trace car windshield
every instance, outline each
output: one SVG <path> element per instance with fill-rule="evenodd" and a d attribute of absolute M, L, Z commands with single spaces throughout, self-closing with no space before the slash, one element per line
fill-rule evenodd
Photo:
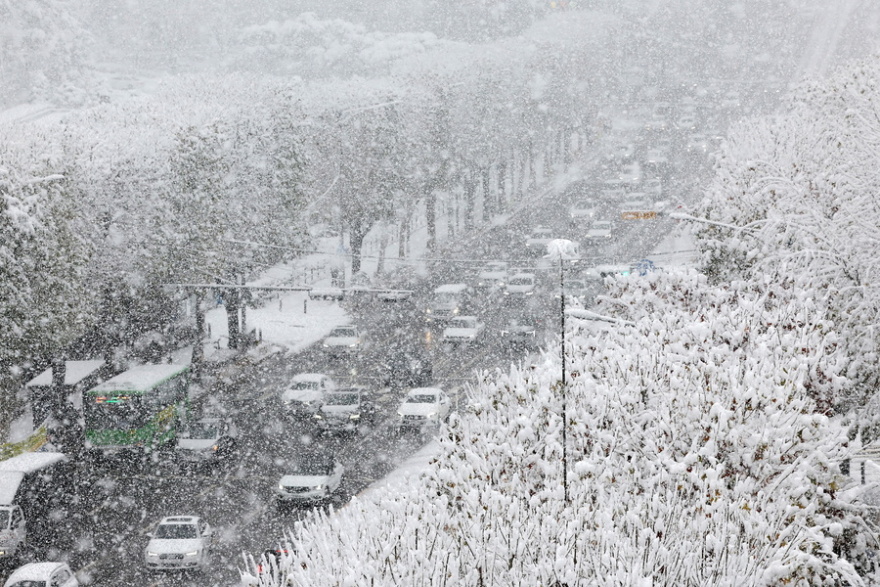
<path fill-rule="evenodd" d="M 415 394 L 408 396 L 406 403 L 437 403 L 437 396 L 433 394 Z"/>
<path fill-rule="evenodd" d="M 194 439 L 213 439 L 218 437 L 220 433 L 219 426 L 216 422 L 193 422 L 184 433 L 184 435 Z"/>
<path fill-rule="evenodd" d="M 192 524 L 160 524 L 156 530 L 155 537 L 159 539 L 191 539 L 198 538 L 198 532 L 196 526 Z"/>
<path fill-rule="evenodd" d="M 330 337 L 337 337 L 341 338 L 350 337 L 356 337 L 357 335 L 356 330 L 352 327 L 337 327 L 330 332 Z"/>
<path fill-rule="evenodd" d="M 328 396 L 325 401 L 325 405 L 355 405 L 359 403 L 359 394 L 355 393 L 335 393 Z"/>
<path fill-rule="evenodd" d="M 10 510 L 4 509 L 0 509 L 0 530 L 8 528 L 10 520 L 11 514 Z"/>
<path fill-rule="evenodd" d="M 22 580 L 11 584 L 9 587 L 46 587 L 48 583 L 44 581 L 26 580 Z"/>
<path fill-rule="evenodd" d="M 532 285 L 532 278 L 520 277 L 518 278 L 512 278 L 508 283 L 515 286 L 520 285 Z"/>
<path fill-rule="evenodd" d="M 328 475 L 332 473 L 334 468 L 334 464 L 332 460 L 328 459 L 309 459 L 294 464 L 291 470 L 291 475 L 306 475 L 310 476 L 323 475 Z"/>
<path fill-rule="evenodd" d="M 476 319 L 466 319 L 458 318 L 453 320 L 452 320 L 450 325 L 454 328 L 476 328 Z"/>
<path fill-rule="evenodd" d="M 586 210 L 592 208 L 592 203 L 587 201 L 582 201 L 577 203 L 574 207 L 577 210 Z"/>

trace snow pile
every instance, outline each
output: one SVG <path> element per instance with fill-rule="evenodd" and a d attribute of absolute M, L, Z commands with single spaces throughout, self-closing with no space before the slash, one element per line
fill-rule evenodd
<path fill-rule="evenodd" d="M 864 538 L 857 535 L 859 508 L 840 500 L 838 463 L 854 449 L 840 423 L 822 414 L 809 389 L 820 367 L 827 376 L 844 377 L 826 362 L 835 331 L 811 308 L 793 309 L 782 288 L 774 284 L 711 286 L 703 276 L 691 271 L 612 281 L 600 310 L 635 323 L 632 327 L 592 332 L 575 327 L 567 353 L 567 387 L 562 386 L 560 356 L 549 351 L 540 363 L 488 378 L 472 393 L 467 412 L 455 417 L 440 438 L 440 453 L 417 485 L 361 497 L 333 516 L 319 516 L 294 528 L 288 538 L 298 550 L 297 563 L 286 570 L 294 585 L 674 585 L 693 584 L 734 585 L 860 583 L 855 568 L 863 555 Z M 567 462 L 568 502 L 563 485 L 563 465 Z M 568 446 L 563 450 L 563 425 Z"/>

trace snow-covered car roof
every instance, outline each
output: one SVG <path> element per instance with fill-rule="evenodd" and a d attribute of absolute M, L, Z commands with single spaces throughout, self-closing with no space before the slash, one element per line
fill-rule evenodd
<path fill-rule="evenodd" d="M 294 376 L 291 380 L 292 383 L 301 382 L 319 382 L 328 378 L 328 376 L 323 374 L 315 373 L 302 373 Z"/>
<path fill-rule="evenodd" d="M 45 582 L 50 578 L 51 574 L 61 567 L 66 566 L 66 563 L 58 562 L 38 562 L 36 563 L 29 563 L 22 566 L 15 570 L 6 581 L 6 585 L 12 585 L 18 582 L 25 581 L 30 581 Z"/>

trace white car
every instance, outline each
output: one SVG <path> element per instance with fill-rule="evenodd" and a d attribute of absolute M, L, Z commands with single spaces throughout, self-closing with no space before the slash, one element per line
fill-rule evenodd
<path fill-rule="evenodd" d="M 228 458 L 233 455 L 236 449 L 238 434 L 238 429 L 231 423 L 219 418 L 202 418 L 188 423 L 178 435 L 176 455 L 183 461 L 197 463 L 208 463 L 217 462 Z"/>
<path fill-rule="evenodd" d="M 535 227 L 526 241 L 526 248 L 532 255 L 544 255 L 546 251 L 546 247 L 549 242 L 554 239 L 553 233 L 550 229 L 542 227 Z"/>
<path fill-rule="evenodd" d="M 318 502 L 328 499 L 339 488 L 345 468 L 331 457 L 320 455 L 312 455 L 301 459 L 289 466 L 287 474 L 283 475 L 277 488 L 277 498 L 280 503 L 303 503 Z"/>
<path fill-rule="evenodd" d="M 451 403 L 449 398 L 441 388 L 428 387 L 426 388 L 415 388 L 409 391 L 404 401 L 398 409 L 397 413 L 399 420 L 398 429 L 421 429 L 428 425 L 434 425 L 447 419 L 451 410 Z"/>
<path fill-rule="evenodd" d="M 608 220 L 596 220 L 587 231 L 584 237 L 585 242 L 589 245 L 597 246 L 608 242 L 613 236 L 614 227 L 612 222 Z"/>
<path fill-rule="evenodd" d="M 214 534 L 213 529 L 199 516 L 170 516 L 162 519 L 153 532 L 149 533 L 150 540 L 145 550 L 145 561 L 149 570 L 202 570 L 209 563 Z"/>
<path fill-rule="evenodd" d="M 596 215 L 597 211 L 596 203 L 588 200 L 582 200 L 570 207 L 569 212 L 570 221 L 573 225 L 577 225 L 583 222 L 591 222 Z"/>
<path fill-rule="evenodd" d="M 511 277 L 508 281 L 505 291 L 505 295 L 512 296 L 529 296 L 534 293 L 536 284 L 536 277 L 534 273 L 518 273 Z"/>
<path fill-rule="evenodd" d="M 321 406 L 326 394 L 335 390 L 337 386 L 328 375 L 316 373 L 305 373 L 294 376 L 289 387 L 280 395 L 283 407 L 293 415 L 311 417 Z"/>
<path fill-rule="evenodd" d="M 476 316 L 458 316 L 451 319 L 448 323 L 442 334 L 442 339 L 444 342 L 457 343 L 472 343 L 478 340 L 484 329 L 484 324 L 478 320 Z"/>
<path fill-rule="evenodd" d="M 25 518 L 22 510 L 20 506 L 12 504 L 0 505 L 0 562 L 7 560 L 17 558 L 19 550 L 26 541 L 27 533 Z"/>
<path fill-rule="evenodd" d="M 78 587 L 79 583 L 75 575 L 66 563 L 58 562 L 40 562 L 26 564 L 16 569 L 8 578 L 3 587 Z"/>
<path fill-rule="evenodd" d="M 482 270 L 478 273 L 476 286 L 478 288 L 492 292 L 503 288 L 508 276 L 509 266 L 507 262 L 499 261 L 493 261 L 487 263 Z"/>
<path fill-rule="evenodd" d="M 330 333 L 323 341 L 322 345 L 324 350 L 329 353 L 338 354 L 357 352 L 363 348 L 363 333 L 359 331 L 358 327 L 353 325 L 345 325 L 334 328 Z"/>

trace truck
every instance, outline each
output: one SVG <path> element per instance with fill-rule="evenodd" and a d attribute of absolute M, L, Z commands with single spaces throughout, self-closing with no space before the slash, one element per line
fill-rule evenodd
<path fill-rule="evenodd" d="M 65 518 L 75 492 L 74 464 L 63 453 L 51 452 L 26 452 L 0 462 L 0 561 L 18 558 L 26 544 L 35 547 L 53 546 L 53 536 L 66 534 L 53 528 L 54 521 Z"/>

